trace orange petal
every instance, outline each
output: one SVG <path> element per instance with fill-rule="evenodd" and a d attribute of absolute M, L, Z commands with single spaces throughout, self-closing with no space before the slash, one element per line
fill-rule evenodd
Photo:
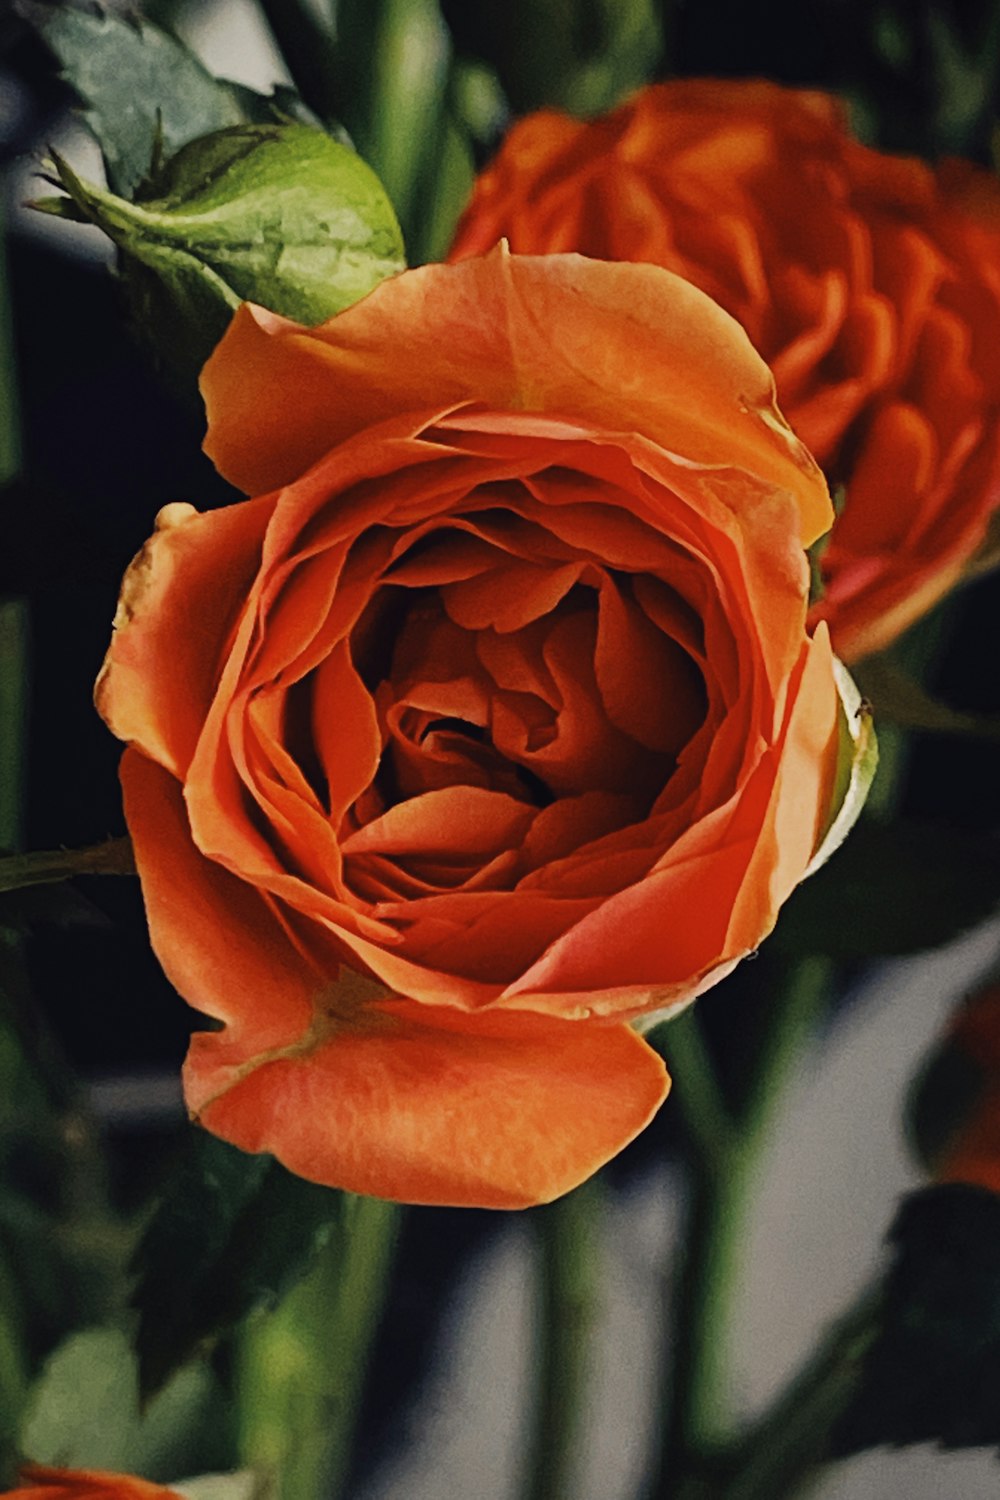
<path fill-rule="evenodd" d="M 218 666 L 229 633 L 259 565 L 262 538 L 275 504 L 274 497 L 263 498 L 200 515 L 189 507 L 167 506 L 158 519 L 157 529 L 125 574 L 112 642 L 95 689 L 97 708 L 116 736 L 141 747 L 145 753 L 181 777 L 186 773 L 214 693 Z"/>
<path fill-rule="evenodd" d="M 755 948 L 774 926 L 781 905 L 803 877 L 828 819 L 837 769 L 839 744 L 838 719 L 840 702 L 833 672 L 833 661 L 827 629 L 821 624 L 804 652 L 801 675 L 793 690 L 771 801 L 760 824 L 752 858 L 732 914 L 726 944 L 726 953 L 743 953 Z"/>
<path fill-rule="evenodd" d="M 370 1007 L 358 1026 L 338 1025 L 309 1052 L 263 1061 L 218 1093 L 213 1058 L 215 1034 L 202 1035 L 184 1070 L 187 1099 L 206 1128 L 248 1151 L 269 1151 L 298 1176 L 351 1191 L 405 1202 L 515 1209 L 552 1200 L 588 1177 L 644 1128 L 667 1094 L 668 1079 L 659 1057 L 625 1026 L 594 1026 L 533 1016 L 481 1013 L 474 1018 L 394 1000 Z"/>
<path fill-rule="evenodd" d="M 345 437 L 395 414 L 475 400 L 500 411 L 552 413 L 609 430 L 637 431 L 696 465 L 738 467 L 797 497 L 805 545 L 827 530 L 832 516 L 822 475 L 777 411 L 771 374 L 738 323 L 694 286 L 660 267 L 588 260 L 576 255 L 513 257 L 500 247 L 488 256 L 451 265 L 429 265 L 388 279 L 360 302 L 316 329 L 307 329 L 244 303 L 203 371 L 202 388 L 210 421 L 206 449 L 224 475 L 252 493 L 290 482 Z"/>
<path fill-rule="evenodd" d="M 180 786 L 170 774 L 134 750 L 126 750 L 120 765 L 125 809 L 141 881 L 152 945 L 171 983 L 193 1007 L 227 1022 L 259 1050 L 288 1043 L 301 1035 L 312 1016 L 312 997 L 321 981 L 315 969 L 304 959 L 263 895 L 199 854 L 192 841 Z"/>

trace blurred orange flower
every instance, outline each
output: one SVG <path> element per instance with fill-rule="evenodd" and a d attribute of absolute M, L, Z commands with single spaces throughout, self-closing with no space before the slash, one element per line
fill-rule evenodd
<path fill-rule="evenodd" d="M 548 110 L 516 122 L 494 163 L 480 177 L 452 248 L 453 259 L 480 253 L 505 236 L 515 253 L 576 251 L 596 257 L 658 263 L 693 281 L 738 319 L 774 370 L 782 411 L 847 500 L 822 561 L 826 593 L 813 614 L 829 621 L 838 654 L 850 661 L 888 644 L 954 584 L 981 543 L 1000 496 L 1000 184 L 986 171 L 953 160 L 936 167 L 867 149 L 849 134 L 841 105 L 831 96 L 761 82 L 684 80 L 648 87 L 608 116 L 585 123 Z"/>
<path fill-rule="evenodd" d="M 4 1500 L 180 1500 L 174 1491 L 148 1481 L 128 1475 L 102 1471 L 62 1469 L 29 1464 L 22 1467 L 21 1476 L 27 1484 L 4 1493 Z"/>
<path fill-rule="evenodd" d="M 211 454 L 223 474 L 259 498 L 204 515 L 173 505 L 127 576 L 97 703 L 110 726 L 131 745 L 122 762 L 126 806 L 155 949 L 181 994 L 224 1026 L 195 1036 L 184 1073 L 188 1104 L 207 1129 L 323 1183 L 408 1201 L 515 1207 L 557 1196 L 591 1173 L 644 1126 L 667 1092 L 663 1064 L 629 1023 L 690 1001 L 762 941 L 795 883 L 841 838 L 863 797 L 865 724 L 822 628 L 806 634 L 807 546 L 833 514 L 819 469 L 774 409 L 772 377 L 736 323 L 699 291 L 659 268 L 497 254 L 405 273 L 314 330 L 244 305 L 203 373 Z"/>
<path fill-rule="evenodd" d="M 932 1162 L 935 1177 L 941 1181 L 965 1182 L 1000 1192 L 1000 983 L 991 984 L 973 997 L 956 1015 L 937 1054 L 937 1066 L 947 1065 L 953 1074 L 960 1067 L 961 1096 L 950 1101 L 952 1106 L 947 1123 L 951 1126 Z"/>

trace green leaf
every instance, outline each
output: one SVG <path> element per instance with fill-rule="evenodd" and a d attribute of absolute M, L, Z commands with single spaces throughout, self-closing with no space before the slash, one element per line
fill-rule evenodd
<path fill-rule="evenodd" d="M 837 767 L 827 820 L 817 847 L 805 873 L 806 878 L 821 869 L 853 830 L 863 810 L 878 766 L 879 749 L 869 705 L 862 698 L 850 674 L 838 658 L 834 657 L 833 663 L 839 698 L 838 713 L 839 746 Z"/>
<path fill-rule="evenodd" d="M 874 656 L 856 665 L 854 674 L 860 686 L 879 716 L 905 728 L 1000 742 L 1000 714 L 985 714 L 956 710 L 935 697 L 901 666 L 888 657 Z"/>
<path fill-rule="evenodd" d="M 118 1328 L 97 1328 L 74 1334 L 48 1359 L 30 1400 L 20 1439 L 21 1451 L 34 1461 L 66 1467 L 110 1469 L 149 1475 L 161 1479 L 175 1477 L 177 1465 L 192 1460 L 197 1448 L 194 1439 L 204 1408 L 213 1395 L 214 1381 L 206 1369 L 191 1368 L 180 1373 L 146 1410 L 141 1412 L 136 1358 L 125 1333 Z"/>
<path fill-rule="evenodd" d="M 992 913 L 1000 902 L 1000 847 L 996 839 L 938 824 L 899 820 L 889 824 L 862 821 L 825 868 L 798 887 L 786 903 L 769 943 L 775 951 L 794 954 L 823 953 L 837 960 L 914 953 L 946 943 Z"/>
<path fill-rule="evenodd" d="M 294 1177 L 270 1157 L 245 1154 L 193 1127 L 180 1160 L 142 1239 L 133 1264 L 137 1279 L 133 1300 L 139 1314 L 138 1349 L 143 1393 L 155 1391 L 198 1350 L 208 1348 L 255 1309 L 273 1303 L 305 1273 L 315 1252 L 329 1238 L 343 1210 L 343 1195 Z"/>
<path fill-rule="evenodd" d="M 40 34 L 58 62 L 65 78 L 82 100 L 86 121 L 101 146 L 110 187 L 114 192 L 130 198 L 162 157 L 172 155 L 194 138 L 241 123 L 272 123 L 287 118 L 315 121 L 292 90 L 280 85 L 269 98 L 244 86 L 214 78 L 191 51 L 168 32 L 136 15 L 122 16 L 98 7 L 88 10 L 42 0 L 22 0 L 18 8 Z"/>
<path fill-rule="evenodd" d="M 459 50 L 490 62 L 497 73 L 516 114 L 551 105 L 578 114 L 587 115 L 609 109 L 627 93 L 652 79 L 663 49 L 662 28 L 655 0 L 554 0 L 483 0 L 473 7 L 462 0 L 445 0 L 443 10 Z"/>
<path fill-rule="evenodd" d="M 834 1436 L 833 1452 L 840 1457 L 879 1445 L 936 1442 L 950 1448 L 1000 1444 L 1000 1195 L 958 1183 L 925 1188 L 904 1201 L 889 1235 L 894 1257 L 886 1281 L 879 1330 L 866 1355 L 858 1388 Z"/>
<path fill-rule="evenodd" d="M 22 1435 L 22 1447 L 34 1461 L 81 1466 L 101 1464 L 114 1469 L 127 1465 L 130 1440 L 137 1418 L 135 1371 L 126 1336 L 119 1330 L 92 1330 L 71 1336 L 47 1362 L 32 1399 Z"/>
<path fill-rule="evenodd" d="M 57 58 L 63 75 L 83 101 L 86 120 L 102 148 L 110 185 L 115 192 L 130 196 L 151 171 L 158 141 L 171 154 L 197 136 L 246 120 L 245 101 L 232 87 L 213 78 L 194 55 L 175 38 L 149 22 L 97 10 L 88 12 L 65 4 L 25 3 L 20 8 Z"/>

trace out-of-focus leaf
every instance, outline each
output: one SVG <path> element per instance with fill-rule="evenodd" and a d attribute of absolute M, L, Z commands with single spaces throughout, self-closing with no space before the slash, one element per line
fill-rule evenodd
<path fill-rule="evenodd" d="M 839 1457 L 879 1445 L 936 1442 L 950 1448 L 1000 1444 L 1000 1196 L 975 1187 L 949 1183 L 920 1191 L 904 1201 L 890 1234 L 894 1258 L 887 1277 L 879 1330 L 868 1350 L 855 1396 L 835 1432 L 833 1450 Z"/>
<path fill-rule="evenodd" d="M 0 893 L 0 925 L 22 935 L 39 924 L 61 928 L 102 928 L 108 931 L 113 924 L 107 914 L 79 891 L 66 883 L 57 885 L 35 886 L 16 891 Z"/>
<path fill-rule="evenodd" d="M 1000 902 L 1000 844 L 997 840 L 938 824 L 898 820 L 886 825 L 862 821 L 824 868 L 798 888 L 785 904 L 770 943 L 775 951 L 803 954 L 823 953 L 837 960 L 914 953 L 946 943 L 992 913 Z"/>
<path fill-rule="evenodd" d="M 906 728 L 990 740 L 1000 743 L 1000 714 L 980 714 L 955 709 L 936 698 L 898 664 L 886 657 L 874 656 L 854 668 L 855 680 L 870 701 L 876 714 Z"/>
<path fill-rule="evenodd" d="M 213 1380 L 208 1371 L 195 1367 L 181 1372 L 144 1412 L 140 1408 L 136 1359 L 125 1333 L 116 1328 L 94 1328 L 73 1335 L 49 1358 L 33 1391 L 20 1438 L 21 1449 L 35 1461 L 68 1467 L 104 1468 L 141 1473 L 161 1479 L 171 1478 L 195 1450 L 194 1437 L 205 1405 L 212 1395 Z"/>
<path fill-rule="evenodd" d="M 31 1400 L 22 1435 L 22 1447 L 36 1461 L 63 1465 L 94 1466 L 121 1469 L 127 1464 L 130 1439 L 137 1420 L 135 1373 L 126 1336 L 118 1330 L 92 1330 L 72 1336 L 47 1362 Z"/>
<path fill-rule="evenodd" d="M 139 1314 L 138 1350 L 143 1394 L 155 1391 L 198 1350 L 207 1348 L 255 1309 L 274 1301 L 306 1271 L 314 1252 L 330 1235 L 343 1210 L 343 1195 L 293 1177 L 269 1157 L 248 1155 L 194 1128 L 141 1241 L 133 1266 L 137 1279 L 133 1300 Z"/>
<path fill-rule="evenodd" d="M 137 16 L 129 18 L 100 9 L 88 10 L 36 0 L 22 0 L 18 8 L 35 27 L 57 59 L 64 76 L 84 103 L 86 119 L 101 147 L 112 191 L 131 197 L 162 155 L 171 155 L 193 139 L 227 127 L 249 122 L 266 123 L 300 112 L 297 101 L 287 88 L 268 98 L 245 87 L 214 78 L 191 51 L 169 33 Z"/>
<path fill-rule="evenodd" d="M 651 79 L 664 47 L 658 7 L 654 0 L 581 0 L 571 5 L 562 0 L 487 0 L 472 7 L 460 0 L 446 0 L 442 7 L 460 51 L 491 63 L 515 111 L 521 113 L 552 105 L 583 116 L 610 108 L 626 94 Z"/>

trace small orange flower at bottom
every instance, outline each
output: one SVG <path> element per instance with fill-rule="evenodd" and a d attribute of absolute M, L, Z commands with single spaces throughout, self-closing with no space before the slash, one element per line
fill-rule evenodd
<path fill-rule="evenodd" d="M 3 1494 L 0 1500 L 180 1500 L 176 1492 L 168 1488 L 134 1476 L 99 1470 L 76 1470 L 25 1464 L 21 1471 L 22 1485 Z"/>

